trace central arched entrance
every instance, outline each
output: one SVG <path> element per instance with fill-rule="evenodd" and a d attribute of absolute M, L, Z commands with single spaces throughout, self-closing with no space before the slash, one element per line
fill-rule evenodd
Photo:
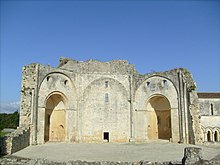
<path fill-rule="evenodd" d="M 147 104 L 147 108 L 151 115 L 150 120 L 151 128 L 149 131 L 148 129 L 149 139 L 155 140 L 153 139 L 161 139 L 170 140 L 171 137 L 172 139 L 171 124 L 171 111 L 170 104 L 166 97 L 159 95 L 160 96 L 155 96 L 151 97 Z"/>
<path fill-rule="evenodd" d="M 45 123 L 44 136 L 44 140 L 45 142 L 50 141 L 64 141 L 65 139 L 66 121 L 65 106 L 65 102 L 63 97 L 59 94 L 53 94 L 47 99 L 46 103 L 45 114 Z"/>

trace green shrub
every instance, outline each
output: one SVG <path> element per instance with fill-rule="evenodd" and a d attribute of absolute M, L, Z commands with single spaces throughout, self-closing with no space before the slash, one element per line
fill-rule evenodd
<path fill-rule="evenodd" d="M 16 112 L 9 114 L 4 113 L 0 113 L 0 131 L 1 131 L 5 128 L 12 128 L 16 129 L 18 127 L 19 123 L 19 114 L 17 110 Z M 2 133 L 1 134 L 2 136 Z"/>

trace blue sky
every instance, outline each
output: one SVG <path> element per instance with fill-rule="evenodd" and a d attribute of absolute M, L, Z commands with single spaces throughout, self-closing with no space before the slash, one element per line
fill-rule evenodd
<path fill-rule="evenodd" d="M 89 1 L 53 0 L 23 1 L 1 0 L 1 83 L 1 103 L 10 102 L 16 102 L 20 100 L 20 92 L 22 73 L 22 66 L 35 62 L 57 67 L 60 56 L 69 57 L 78 60 L 96 59 L 102 61 L 107 61 L 115 59 L 124 59 L 135 65 L 137 70 L 142 74 L 154 71 L 164 71 L 174 68 L 183 67 L 188 69 L 193 75 L 194 79 L 197 84 L 197 91 L 214 92 L 220 92 L 220 1 L 188 1 L 174 1 L 170 0 L 166 1 L 122 0 L 105 0 Z"/>

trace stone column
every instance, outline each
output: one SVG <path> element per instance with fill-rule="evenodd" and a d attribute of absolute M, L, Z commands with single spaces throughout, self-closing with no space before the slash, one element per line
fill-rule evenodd
<path fill-rule="evenodd" d="M 35 86 L 35 91 L 33 88 L 34 94 L 34 102 L 33 106 L 34 104 L 33 111 L 33 139 L 32 144 L 36 145 L 37 143 L 37 133 L 38 117 L 38 87 L 39 83 L 38 85 L 39 81 L 39 64 L 37 64 L 36 67 L 37 78 Z"/>
<path fill-rule="evenodd" d="M 181 72 L 178 72 L 178 81 L 179 85 L 178 100 L 178 109 L 179 115 L 178 113 L 179 117 L 179 133 L 180 137 L 179 137 L 180 139 L 178 140 L 182 143 L 184 142 L 183 131 L 184 131 L 183 126 L 183 118 L 182 113 L 183 115 L 182 100 L 182 88 L 183 90 L 182 85 L 182 77 Z"/>
<path fill-rule="evenodd" d="M 133 90 L 132 86 L 133 88 L 133 82 L 132 84 L 133 80 L 131 74 L 129 77 L 130 95 L 129 101 L 130 105 L 130 137 L 129 141 L 134 141 L 134 121 L 133 116 L 134 118 L 133 105 Z"/>
<path fill-rule="evenodd" d="M 187 143 L 189 143 L 188 133 L 189 135 L 188 124 L 189 124 L 188 121 L 188 112 L 187 97 L 187 87 L 185 81 L 183 85 L 184 89 L 184 99 L 183 97 L 184 101 L 184 113 L 185 127 L 185 143 L 189 144 Z"/>
<path fill-rule="evenodd" d="M 208 141 L 207 140 L 207 134 L 208 133 L 204 132 L 204 142 Z"/>
<path fill-rule="evenodd" d="M 38 122 L 37 129 L 38 129 L 37 140 L 37 144 L 43 144 L 44 142 L 44 136 L 45 120 L 45 107 L 38 107 L 38 120 L 37 118 Z"/>
<path fill-rule="evenodd" d="M 211 141 L 214 142 L 215 142 L 214 134 L 213 130 L 212 132 Z"/>

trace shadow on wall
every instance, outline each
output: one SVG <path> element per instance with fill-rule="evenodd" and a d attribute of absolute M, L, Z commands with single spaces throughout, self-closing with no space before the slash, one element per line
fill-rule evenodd
<path fill-rule="evenodd" d="M 11 133 L 4 136 L 5 137 L 0 137 L 0 146 L 1 150 L 0 151 L 0 155 L 6 155 L 14 153 L 30 145 L 29 138 L 30 140 L 30 130 L 29 128 L 19 127 L 16 130 Z"/>

